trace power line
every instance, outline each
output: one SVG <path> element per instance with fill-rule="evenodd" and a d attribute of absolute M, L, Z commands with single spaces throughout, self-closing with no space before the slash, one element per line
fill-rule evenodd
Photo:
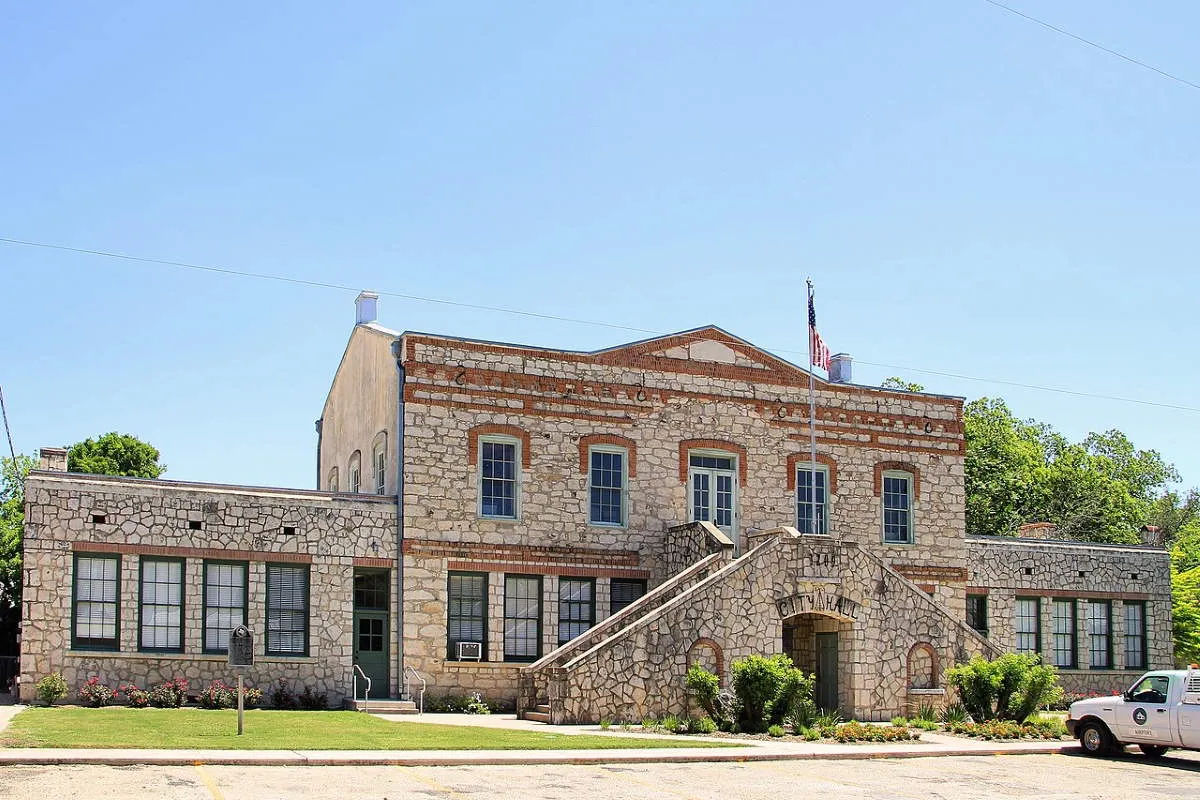
<path fill-rule="evenodd" d="M 11 456 L 14 463 L 16 462 L 16 455 L 11 434 L 3 393 L 2 386 L 0 386 L 0 416 L 2 416 L 8 443 L 9 444 Z"/>
<path fill-rule="evenodd" d="M 996 0 L 984 0 L 984 2 L 1059 34 L 1123 60 L 1127 62 L 1194 89 L 1200 90 L 1200 85 L 1194 82 L 1159 68 L 1061 28 L 1043 20 L 1032 16 Z"/>
<path fill-rule="evenodd" d="M 358 288 L 347 285 L 179 261 L 136 256 L 109 251 L 10 238 L 0 236 L 0 243 L 61 251 L 233 276 L 269 280 L 311 287 L 357 292 Z M 1200 407 L 1196 407 L 1046 386 L 985 377 L 855 359 L 859 364 L 979 382 L 1016 387 L 1080 397 L 1144 405 L 1200 414 Z M 379 295 L 462 308 L 515 315 L 531 318 L 614 329 L 653 336 L 665 335 L 671 332 L 600 321 L 571 317 L 387 291 L 377 291 Z M 807 352 L 794 349 L 764 347 L 767 351 L 805 356 Z"/>

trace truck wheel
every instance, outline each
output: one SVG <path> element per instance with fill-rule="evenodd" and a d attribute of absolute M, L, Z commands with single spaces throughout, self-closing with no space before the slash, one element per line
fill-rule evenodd
<path fill-rule="evenodd" d="M 1087 722 L 1080 727 L 1079 740 L 1084 751 L 1089 755 L 1097 756 L 1106 754 L 1112 749 L 1113 743 L 1112 737 L 1106 726 L 1097 722 Z"/>
<path fill-rule="evenodd" d="M 1163 756 L 1167 749 L 1165 746 L 1157 745 L 1141 744 L 1139 747 L 1143 753 L 1150 758 L 1159 758 Z"/>

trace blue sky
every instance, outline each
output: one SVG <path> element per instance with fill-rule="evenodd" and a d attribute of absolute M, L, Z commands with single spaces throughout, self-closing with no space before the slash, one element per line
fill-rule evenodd
<path fill-rule="evenodd" d="M 859 383 L 899 374 L 940 393 L 1004 396 L 1019 414 L 1049 422 L 1072 437 L 1116 426 L 1178 464 L 1186 486 L 1200 484 L 1200 413 L 1050 393 L 918 372 L 931 370 L 1197 407 L 1196 220 L 1200 218 L 1200 93 L 1022 20 L 981 0 L 917 0 L 911 3 L 673 2 L 64 3 L 48 1 L 0 10 L 0 237 L 55 243 L 671 331 L 713 323 L 796 361 L 804 360 L 804 277 L 816 281 L 821 332 L 832 347 L 855 355 Z M 315 420 L 352 324 L 354 293 L 0 244 L 0 374 L 18 451 L 71 442 L 113 429 L 134 433 L 160 447 L 172 478 L 307 487 L 314 483 Z M 1013 7 L 1200 82 L 1197 4 L 1012 0 Z M 640 338 L 643 334 L 384 297 L 380 322 L 399 328 L 590 350 Z"/>

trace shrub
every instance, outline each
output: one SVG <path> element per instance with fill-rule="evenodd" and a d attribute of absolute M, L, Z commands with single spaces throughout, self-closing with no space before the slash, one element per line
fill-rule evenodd
<path fill-rule="evenodd" d="M 271 687 L 269 694 L 269 698 L 271 706 L 277 709 L 286 710 L 296 709 L 298 705 L 297 699 L 295 693 L 291 690 L 289 682 L 283 678 L 279 678 Z"/>
<path fill-rule="evenodd" d="M 175 678 L 164 682 L 155 687 L 148 692 L 148 704 L 157 708 L 177 708 L 182 706 L 187 699 L 188 681 L 182 678 Z"/>
<path fill-rule="evenodd" d="M 1014 721 L 993 719 L 983 722 L 964 722 L 947 725 L 950 733 L 988 740 L 1042 739 L 1056 740 L 1066 736 L 1066 728 L 1062 723 L 1054 719 L 1036 720 L 1020 723 Z"/>
<path fill-rule="evenodd" d="M 304 710 L 316 711 L 328 709 L 328 698 L 326 694 L 317 692 L 307 685 L 297 699 L 299 707 Z"/>
<path fill-rule="evenodd" d="M 694 734 L 711 734 L 717 731 L 718 727 L 714 720 L 708 717 L 699 717 L 690 720 L 687 724 L 687 732 Z"/>
<path fill-rule="evenodd" d="M 815 679 L 794 667 L 787 655 L 777 654 L 769 657 L 754 655 L 734 662 L 732 666 L 734 691 L 738 706 L 737 723 L 740 729 L 749 732 L 760 732 L 772 725 L 777 725 L 811 703 Z"/>
<path fill-rule="evenodd" d="M 673 715 L 668 715 L 663 717 L 659 724 L 663 731 L 667 733 L 675 733 L 679 726 L 679 719 Z"/>
<path fill-rule="evenodd" d="M 659 722 L 656 718 L 650 717 L 645 717 L 641 722 L 641 726 L 644 731 L 651 731 L 656 730 L 659 726 Z"/>
<path fill-rule="evenodd" d="M 854 721 L 835 727 L 832 737 L 841 743 L 859 742 L 863 741 L 872 742 L 884 742 L 907 741 L 919 738 L 920 734 L 905 727 L 872 725 L 865 724 Z"/>
<path fill-rule="evenodd" d="M 491 714 L 494 706 L 486 700 L 478 691 L 469 695 L 446 695 L 426 700 L 426 710 L 432 712 L 443 713 Z"/>
<path fill-rule="evenodd" d="M 77 697 L 90 707 L 100 707 L 109 705 L 117 693 L 106 684 L 100 681 L 99 676 L 93 676 L 78 688 Z"/>
<path fill-rule="evenodd" d="M 36 695 L 45 705 L 49 706 L 66 696 L 69 691 L 65 680 L 60 672 L 54 672 L 40 679 L 35 686 Z"/>
<path fill-rule="evenodd" d="M 234 689 L 220 680 L 214 680 L 209 686 L 200 693 L 198 699 L 201 706 L 207 709 L 219 709 L 230 708 L 236 705 L 236 693 Z"/>
<path fill-rule="evenodd" d="M 935 722 L 937 719 L 937 710 L 935 706 L 931 704 L 926 703 L 919 706 L 916 719 L 922 721 Z"/>
<path fill-rule="evenodd" d="M 1040 706 L 1056 702 L 1061 694 L 1055 668 L 1042 663 L 1038 656 L 1027 654 L 1007 653 L 991 661 L 976 655 L 970 662 L 953 667 L 946 672 L 946 679 L 958 692 L 970 716 L 978 723 L 994 719 L 1020 722 L 1024 720 Z"/>
<path fill-rule="evenodd" d="M 138 687 L 132 684 L 124 684 L 119 686 L 119 691 L 126 699 L 127 704 L 131 708 L 146 708 L 149 704 L 149 692 Z"/>
<path fill-rule="evenodd" d="M 960 702 L 956 702 L 947 705 L 939 715 L 939 719 L 943 724 L 959 723 L 968 721 L 968 715 L 966 707 Z"/>
<path fill-rule="evenodd" d="M 806 741 L 818 741 L 821 737 L 821 733 L 817 729 L 810 727 L 805 727 L 796 732 Z"/>
<path fill-rule="evenodd" d="M 261 689 L 246 687 L 243 691 L 243 703 L 245 708 L 255 708 L 261 705 L 264 694 Z"/>
<path fill-rule="evenodd" d="M 934 731 L 939 730 L 940 726 L 936 721 L 923 719 L 917 719 L 912 722 L 910 726 L 927 731 Z"/>
<path fill-rule="evenodd" d="M 896 727 L 907 727 L 908 723 L 908 719 L 902 716 L 901 716 L 891 718 L 891 724 Z"/>
<path fill-rule="evenodd" d="M 774 738 L 780 738 L 785 735 L 785 731 L 783 727 L 779 725 L 771 725 L 768 729 L 768 735 Z"/>
<path fill-rule="evenodd" d="M 599 725 L 600 729 L 606 731 L 610 728 L 612 723 L 610 719 L 606 718 L 600 718 Z"/>

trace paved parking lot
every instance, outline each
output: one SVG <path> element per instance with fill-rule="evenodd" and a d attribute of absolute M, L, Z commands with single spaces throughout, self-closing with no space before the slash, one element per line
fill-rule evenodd
<path fill-rule="evenodd" d="M 418 797 L 432 798 L 519 797 L 523 800 L 601 796 L 613 800 L 654 798 L 716 800 L 852 795 L 859 800 L 965 800 L 969 798 L 1106 798 L 1173 799 L 1200 796 L 1200 756 L 1180 752 L 1155 763 L 1135 754 L 1106 761 L 1071 755 L 984 756 L 853 761 L 797 761 L 726 764 L 711 763 L 577 766 L 371 767 L 235 767 L 229 766 L 145 767 L 68 766 L 0 768 L 0 796 L 8 800 L 44 800 L 48 798 L 92 798 L 208 800 L 283 800 L 293 798 L 336 798 L 348 800 Z"/>

